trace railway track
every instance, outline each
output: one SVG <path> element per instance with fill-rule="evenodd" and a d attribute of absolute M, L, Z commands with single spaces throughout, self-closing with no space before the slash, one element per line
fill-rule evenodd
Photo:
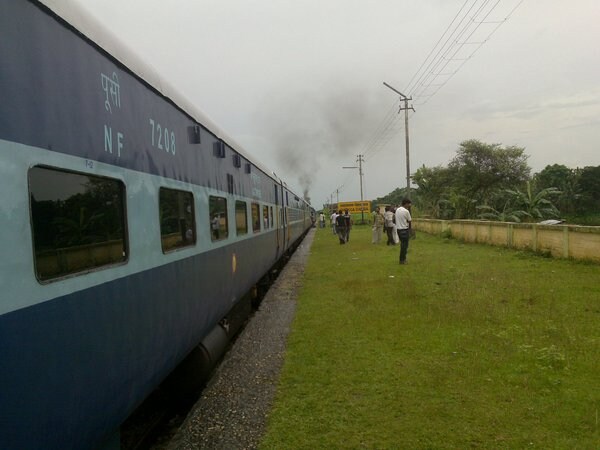
<path fill-rule="evenodd" d="M 212 377 L 236 378 L 235 374 L 223 374 L 220 365 L 227 360 L 238 345 L 238 340 L 248 328 L 252 328 L 253 320 L 265 321 L 263 308 L 267 310 L 273 309 L 263 304 L 269 303 L 269 297 L 276 297 L 277 301 L 292 299 L 295 307 L 295 298 L 296 286 L 303 271 L 304 265 L 313 234 L 309 233 L 300 247 L 306 246 L 304 251 L 297 251 L 299 258 L 294 258 L 292 254 L 282 259 L 281 263 L 258 285 L 253 295 L 253 309 L 248 319 L 232 339 L 226 351 L 197 393 L 183 396 L 177 395 L 162 387 L 153 392 L 123 425 L 121 432 L 121 449 L 126 450 L 140 450 L 145 449 L 162 450 L 174 447 L 170 443 L 178 433 L 182 425 L 191 414 L 205 392 L 205 388 L 218 383 Z M 277 319 L 273 324 L 262 324 L 254 323 L 256 329 L 272 328 L 276 326 L 285 327 L 286 320 Z M 252 366 L 260 366 L 260 362 L 256 362 L 251 358 L 239 358 L 249 360 Z M 286 264 L 291 260 L 300 259 L 301 263 Z M 248 356 L 250 349 L 245 349 L 240 352 Z M 240 368 L 229 368 L 224 370 L 240 371 Z M 256 338 L 252 338 L 254 347 Z M 239 347 L 245 345 L 239 342 Z M 222 409 L 237 409 L 228 407 Z M 293 269 L 287 266 L 295 266 Z M 291 269 L 292 276 L 289 275 Z"/>

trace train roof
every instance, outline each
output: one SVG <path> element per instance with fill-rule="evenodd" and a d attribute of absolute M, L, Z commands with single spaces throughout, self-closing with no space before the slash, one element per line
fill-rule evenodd
<path fill-rule="evenodd" d="M 179 108 L 232 148 L 254 164 L 262 171 L 279 182 L 283 181 L 280 177 L 250 156 L 246 150 L 193 104 L 182 94 L 159 74 L 154 67 L 144 61 L 124 43 L 99 22 L 88 10 L 75 0 L 36 0 L 62 19 L 88 39 L 126 67 L 130 71 L 172 102 Z"/>

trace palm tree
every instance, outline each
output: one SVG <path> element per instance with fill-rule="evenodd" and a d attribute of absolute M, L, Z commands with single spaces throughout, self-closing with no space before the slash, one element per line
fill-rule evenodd
<path fill-rule="evenodd" d="M 531 184 L 528 180 L 526 184 L 527 188 L 525 194 L 518 189 L 514 190 L 506 189 L 505 192 L 512 196 L 515 204 L 522 208 L 525 216 L 532 220 L 538 220 L 550 217 L 558 217 L 559 211 L 550 199 L 550 197 L 556 196 L 561 194 L 561 191 L 554 187 L 545 188 L 533 195 Z"/>
<path fill-rule="evenodd" d="M 478 211 L 485 211 L 479 213 L 478 217 L 482 219 L 506 222 L 514 222 L 521 223 L 521 217 L 527 216 L 527 212 L 523 210 L 518 210 L 511 207 L 510 201 L 506 201 L 503 206 L 503 208 L 501 211 L 497 210 L 491 206 L 487 205 L 482 205 L 476 207 Z"/>

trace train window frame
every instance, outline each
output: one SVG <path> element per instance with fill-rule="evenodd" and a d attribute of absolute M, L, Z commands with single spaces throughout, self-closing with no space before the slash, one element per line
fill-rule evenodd
<path fill-rule="evenodd" d="M 211 241 L 214 242 L 222 241 L 227 239 L 229 235 L 228 221 L 227 198 L 219 196 L 209 195 L 209 222 L 211 233 Z M 222 207 L 218 207 L 220 203 L 222 203 Z M 220 232 L 224 229 L 224 233 Z"/>
<path fill-rule="evenodd" d="M 260 205 L 257 203 L 252 201 L 251 206 L 251 211 L 252 227 L 253 233 L 259 233 L 261 230 L 261 226 Z"/>
<path fill-rule="evenodd" d="M 34 165 L 27 172 L 29 203 L 29 212 L 33 257 L 34 274 L 40 284 L 46 284 L 126 264 L 129 259 L 129 241 L 127 217 L 127 203 L 126 186 L 121 179 L 45 165 Z M 100 234 L 93 234 L 102 231 L 109 235 L 116 232 L 110 229 L 99 229 L 107 225 L 106 221 L 111 219 L 110 209 L 116 207 L 116 216 L 113 211 L 113 225 L 117 225 L 116 238 L 97 240 Z M 41 211 L 74 209 L 78 206 L 78 213 L 69 218 L 68 214 L 54 214 L 49 217 L 40 217 Z M 63 197 L 70 192 L 70 197 L 42 200 L 35 200 L 36 192 L 52 192 Z M 81 187 L 87 185 L 81 182 L 86 178 L 89 185 L 102 182 L 111 184 L 97 187 L 97 191 L 90 194 L 91 188 L 82 192 Z M 70 238 L 60 231 L 66 229 L 76 229 L 77 233 Z M 43 239 L 52 239 L 52 244 L 41 250 Z M 62 245 L 57 243 L 64 239 L 69 239 L 67 243 Z M 102 207 L 95 209 L 89 208 L 94 205 Z M 113 195 L 107 199 L 101 198 L 108 195 Z M 46 173 L 37 177 L 41 171 Z M 116 191 L 111 194 L 111 188 Z M 87 213 L 88 219 L 83 218 Z"/>
<path fill-rule="evenodd" d="M 159 207 L 159 227 L 161 244 L 161 248 L 164 254 L 196 246 L 197 236 L 195 213 L 195 201 L 193 192 L 160 186 L 159 191 L 158 199 Z M 170 228 L 166 222 L 172 217 L 163 217 L 163 212 L 167 209 L 162 205 L 166 195 L 177 195 L 178 208 L 176 232 L 165 232 Z M 186 222 L 182 226 L 182 221 Z"/>
<path fill-rule="evenodd" d="M 248 234 L 248 213 L 247 202 L 240 200 L 236 200 L 235 205 L 235 215 L 236 231 L 236 235 L 240 236 Z M 243 221 L 239 219 L 241 219 L 241 215 L 243 212 Z"/>

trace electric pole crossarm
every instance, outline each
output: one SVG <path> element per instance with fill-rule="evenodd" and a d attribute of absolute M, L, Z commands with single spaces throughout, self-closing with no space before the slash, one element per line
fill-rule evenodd
<path fill-rule="evenodd" d="M 402 99 L 412 100 L 412 98 L 409 98 L 405 95 L 401 93 L 401 92 L 394 88 L 390 85 L 385 82 L 383 82 L 384 85 L 398 94 L 402 97 L 404 98 Z"/>

